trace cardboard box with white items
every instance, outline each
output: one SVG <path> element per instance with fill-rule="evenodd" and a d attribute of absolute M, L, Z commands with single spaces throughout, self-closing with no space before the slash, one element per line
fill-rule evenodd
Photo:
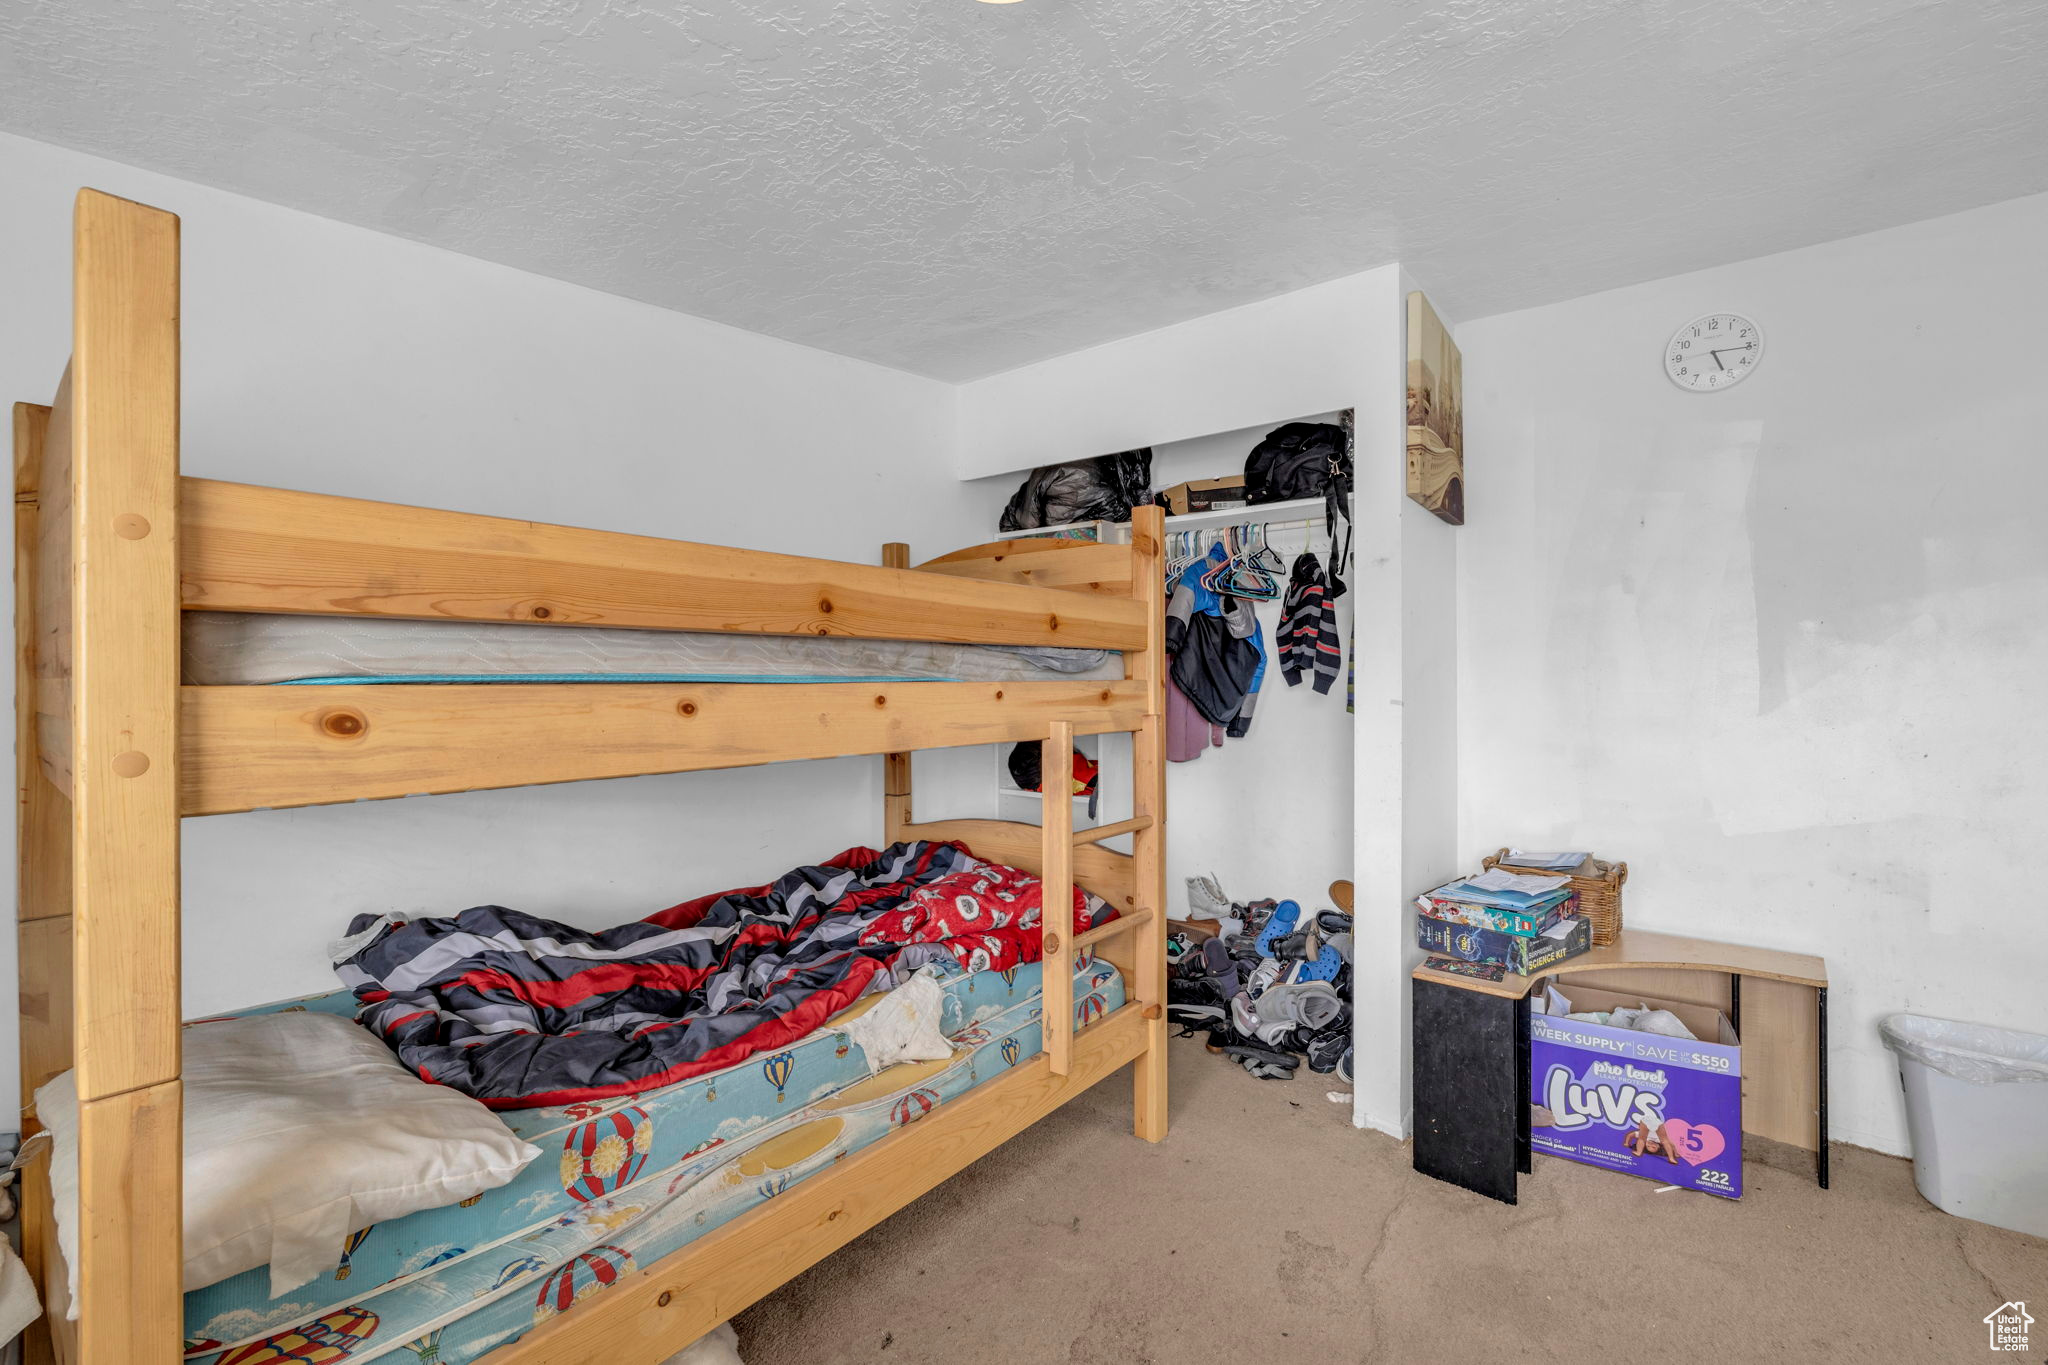
<path fill-rule="evenodd" d="M 1726 1016 L 1714 1008 L 1610 993 L 1575 984 L 1554 984 L 1530 1001 L 1532 1145 L 1536 1151 L 1733 1199 L 1742 1194 L 1742 1065 L 1739 1039 Z"/>

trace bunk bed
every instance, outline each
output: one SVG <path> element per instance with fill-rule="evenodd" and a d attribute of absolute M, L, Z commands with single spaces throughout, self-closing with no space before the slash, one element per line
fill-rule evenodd
<path fill-rule="evenodd" d="M 78 1093 L 77 1314 L 55 1235 L 47 1159 L 25 1167 L 24 1253 L 49 1310 L 29 1335 L 28 1360 L 165 1365 L 189 1355 L 181 1284 L 180 819 L 190 816 L 862 754 L 882 756 L 886 839 L 949 841 L 1040 877 L 1049 908 L 1083 887 L 1120 913 L 1083 933 L 1051 913 L 1043 916 L 1042 1050 L 931 1106 L 663 1257 L 617 1274 L 486 1357 L 494 1365 L 654 1365 L 1110 1074 L 1132 1066 L 1135 1134 L 1154 1142 L 1166 1133 L 1163 875 L 1163 592 L 1160 512 L 1139 508 L 1130 545 L 1034 540 L 975 546 L 911 568 L 906 545 L 886 545 L 881 566 L 849 564 L 181 477 L 179 469 L 179 223 L 174 215 L 86 189 L 76 203 L 73 352 L 52 404 L 15 406 L 20 1020 L 26 1135 L 36 1088 L 68 1068 Z M 398 678 L 278 685 L 189 681 L 180 618 L 192 611 L 1118 651 L 1120 677 L 1010 677 L 992 681 L 420 681 Z M 914 818 L 910 758 L 916 748 L 1038 740 L 1047 773 L 1067 772 L 1075 735 L 1133 735 L 1133 815 L 1077 834 L 1067 792 L 1047 783 L 1042 824 Z M 1121 982 L 1115 1008 L 1077 1009 L 1074 976 L 1053 963 L 1110 963 Z"/>

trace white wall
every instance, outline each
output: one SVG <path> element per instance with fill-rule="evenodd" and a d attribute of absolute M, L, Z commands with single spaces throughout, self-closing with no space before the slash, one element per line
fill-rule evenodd
<path fill-rule="evenodd" d="M 1382 329 L 1376 297 L 1399 270 L 1389 266 L 1011 370 L 961 386 L 959 471 L 970 478 L 1137 447 L 1162 445 L 1346 408 L 1362 380 L 1361 361 L 1370 335 Z"/>
<path fill-rule="evenodd" d="M 1457 332 L 1466 359 L 1470 523 L 1461 536 L 1461 844 L 1469 861 L 1503 843 L 1580 846 L 1629 861 L 1628 923 L 1825 955 L 1832 983 L 1832 1127 L 1836 1138 L 1901 1153 L 1907 1144 L 1895 1071 L 1875 1032 L 1879 1016 L 1901 1009 L 2048 1032 L 2048 923 L 2031 882 L 2048 816 L 2048 531 L 2048 195 L 1466 325 Z M 1768 344 L 1757 374 L 1725 394 L 1685 394 L 1661 375 L 1661 348 L 1681 322 L 1723 308 L 1754 317 Z"/>
<path fill-rule="evenodd" d="M 1401 823 L 1401 899 L 1389 927 L 1399 943 L 1401 962 L 1410 969 L 1426 956 L 1416 944 L 1412 898 L 1470 869 L 1460 862 L 1458 841 L 1459 745 L 1458 683 L 1461 666 L 1457 629 L 1459 547 L 1468 532 L 1446 523 L 1406 496 L 1406 299 L 1410 292 L 1427 288 L 1403 270 L 1400 287 L 1399 370 L 1403 403 L 1398 423 L 1404 458 L 1398 470 L 1379 472 L 1393 487 L 1383 488 L 1382 497 L 1395 503 L 1400 531 L 1400 705 L 1402 740 Z M 1387 1121 L 1373 1125 L 1406 1137 L 1412 1116 L 1412 982 L 1404 970 L 1398 1003 L 1398 1102 Z"/>
<path fill-rule="evenodd" d="M 951 387 L 16 138 L 0 136 L 0 250 L 10 289 L 0 317 L 0 397 L 48 402 L 69 348 L 71 195 L 86 184 L 180 212 L 184 229 L 184 467 L 189 474 L 871 562 L 885 539 L 915 540 L 928 554 L 987 537 L 996 489 L 958 483 L 951 465 L 955 397 Z M 449 911 L 494 901 L 592 926 L 638 917 L 694 894 L 761 878 L 880 835 L 879 759 L 859 758 L 737 772 L 683 775 L 191 820 L 185 823 L 186 1001 L 193 1013 L 333 987 L 321 947 L 359 910 Z M 0 1033 L 13 1034 L 12 935 L 0 946 Z M 15 1048 L 0 1042 L 0 1093 L 13 1093 Z"/>

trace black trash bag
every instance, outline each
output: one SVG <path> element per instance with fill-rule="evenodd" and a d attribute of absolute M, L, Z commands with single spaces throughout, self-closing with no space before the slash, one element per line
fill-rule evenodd
<path fill-rule="evenodd" d="M 1292 422 L 1275 429 L 1256 445 L 1246 460 L 1245 473 L 1247 503 L 1254 505 L 1348 493 L 1352 479 L 1352 458 L 1347 430 L 1336 424 Z"/>
<path fill-rule="evenodd" d="M 1040 791 L 1042 781 L 1040 744 L 1034 740 L 1016 743 L 1008 757 L 1008 768 L 1012 779 L 1020 790 L 1028 792 Z"/>
<path fill-rule="evenodd" d="M 1151 448 L 1140 449 L 1035 468 L 1024 480 L 1003 511 L 999 528 L 1004 531 L 1024 530 L 1088 520 L 1128 521 L 1132 507 L 1151 504 Z"/>

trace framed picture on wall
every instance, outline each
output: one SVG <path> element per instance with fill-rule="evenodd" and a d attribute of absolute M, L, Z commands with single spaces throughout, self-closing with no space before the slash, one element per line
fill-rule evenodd
<path fill-rule="evenodd" d="M 1407 335 L 1407 496 L 1452 526 L 1465 524 L 1462 411 L 1462 362 L 1460 352 L 1423 293 L 1417 291 L 1408 296 Z"/>

